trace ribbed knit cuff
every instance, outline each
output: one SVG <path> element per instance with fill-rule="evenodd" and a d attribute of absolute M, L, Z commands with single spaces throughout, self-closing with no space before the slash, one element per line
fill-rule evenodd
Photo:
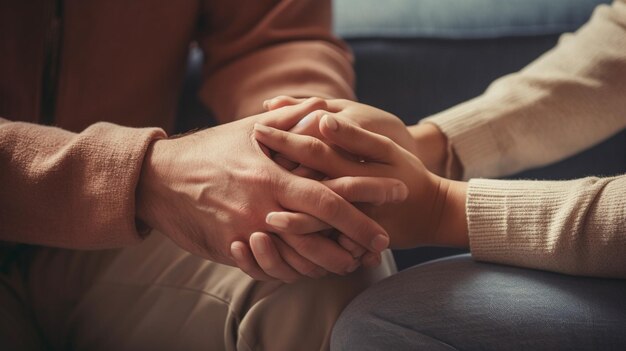
<path fill-rule="evenodd" d="M 572 247 L 577 244 L 568 236 L 577 231 L 586 212 L 585 206 L 592 202 L 595 192 L 590 190 L 596 183 L 597 178 L 586 178 L 572 181 L 518 181 L 473 179 L 469 182 L 466 208 L 471 251 L 474 258 L 479 260 L 533 268 L 546 269 L 565 272 L 573 268 L 574 263 L 566 259 L 567 255 L 579 249 Z M 564 267 L 558 266 L 567 263 Z M 556 263 L 558 255 L 560 260 Z"/>
<path fill-rule="evenodd" d="M 452 157 L 451 153 L 455 152 L 463 167 L 462 179 L 466 180 L 477 176 L 494 177 L 499 175 L 500 171 L 498 167 L 501 155 L 497 140 L 489 125 L 489 120 L 485 114 L 485 106 L 487 102 L 482 98 L 477 98 L 422 120 L 420 123 L 432 123 L 438 126 L 447 137 L 450 144 L 448 158 Z"/>
<path fill-rule="evenodd" d="M 85 153 L 90 153 L 92 157 L 85 157 L 85 168 L 91 170 L 90 179 L 85 181 L 90 192 L 101 193 L 86 206 L 84 211 L 88 211 L 92 227 L 91 233 L 93 236 L 81 246 L 87 248 L 91 245 L 95 248 L 106 247 L 120 247 L 139 242 L 151 229 L 136 220 L 136 188 L 140 178 L 143 161 L 148 147 L 153 141 L 167 137 L 166 133 L 160 128 L 130 128 L 101 122 L 93 125 L 80 135 L 85 137 L 87 147 Z"/>

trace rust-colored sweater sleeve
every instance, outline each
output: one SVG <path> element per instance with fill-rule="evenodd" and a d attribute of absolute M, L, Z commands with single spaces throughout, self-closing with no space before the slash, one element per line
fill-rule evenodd
<path fill-rule="evenodd" d="M 353 98 L 353 82 L 352 57 L 345 44 L 334 37 L 331 30 L 331 4 L 329 0 L 307 0 L 253 1 L 233 0 L 227 2 L 206 0 L 205 5 L 205 26 L 198 40 L 205 54 L 204 81 L 200 94 L 203 101 L 216 115 L 222 123 L 261 112 L 263 100 L 279 95 L 288 95 L 302 97 Z"/>
<path fill-rule="evenodd" d="M 135 225 L 135 187 L 139 177 L 144 155 L 151 141 L 166 136 L 162 130 L 154 128 L 138 129 L 122 127 L 107 123 L 96 123 L 78 135 L 58 128 L 19 122 L 13 122 L 0 118 L 0 240 L 69 248 L 94 249 L 118 247 L 138 242 L 142 238 Z"/>

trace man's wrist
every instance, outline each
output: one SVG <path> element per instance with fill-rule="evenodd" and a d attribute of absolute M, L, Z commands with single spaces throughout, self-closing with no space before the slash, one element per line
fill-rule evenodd
<path fill-rule="evenodd" d="M 165 139 L 160 139 L 152 142 L 147 149 L 144 158 L 136 190 L 136 216 L 138 220 L 144 227 L 156 228 L 156 223 L 154 214 L 155 206 L 156 184 L 159 177 L 159 173 L 158 169 L 163 163 L 163 143 L 168 141 Z"/>

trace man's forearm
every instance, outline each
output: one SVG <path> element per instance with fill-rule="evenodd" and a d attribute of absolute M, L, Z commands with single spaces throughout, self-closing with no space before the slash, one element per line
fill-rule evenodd
<path fill-rule="evenodd" d="M 142 239 L 135 226 L 134 193 L 144 153 L 150 141 L 165 136 L 164 132 L 158 128 L 142 129 L 127 128 L 106 123 L 98 123 L 77 134 L 57 128 L 19 122 L 11 122 L 0 119 L 0 216 L 0 240 L 73 248 L 90 249 L 118 247 L 138 242 Z"/>
<path fill-rule="evenodd" d="M 206 2 L 212 11 L 219 14 L 223 20 L 216 23 L 209 35 L 201 36 L 198 41 L 204 51 L 211 54 L 206 57 L 204 68 L 205 76 L 199 96 L 212 110 L 219 121 L 226 122 L 261 112 L 264 100 L 280 95 L 287 95 L 299 97 L 354 98 L 353 87 L 354 75 L 351 63 L 352 59 L 348 47 L 333 35 L 331 27 L 331 0 L 306 0 L 292 1 L 282 0 L 269 2 L 253 2 L 248 5 L 245 16 L 239 15 L 240 9 L 235 2 L 228 6 L 220 2 Z M 232 28 L 238 28 L 236 35 Z"/>

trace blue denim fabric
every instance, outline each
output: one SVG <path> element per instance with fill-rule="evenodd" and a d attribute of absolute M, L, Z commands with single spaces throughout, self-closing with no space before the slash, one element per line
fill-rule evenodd
<path fill-rule="evenodd" d="M 609 3 L 610 0 L 434 0 L 333 0 L 335 33 L 346 39 L 363 38 L 432 38 L 455 39 L 499 38 L 510 36 L 525 36 L 557 34 L 574 30 L 587 20 L 594 7 L 602 3 Z"/>
<path fill-rule="evenodd" d="M 331 350 L 566 350 L 626 350 L 626 280 L 599 279 L 569 276 L 546 272 L 475 262 L 466 254 L 419 265 L 382 281 L 367 290 L 355 299 L 344 311 L 334 327 Z"/>

